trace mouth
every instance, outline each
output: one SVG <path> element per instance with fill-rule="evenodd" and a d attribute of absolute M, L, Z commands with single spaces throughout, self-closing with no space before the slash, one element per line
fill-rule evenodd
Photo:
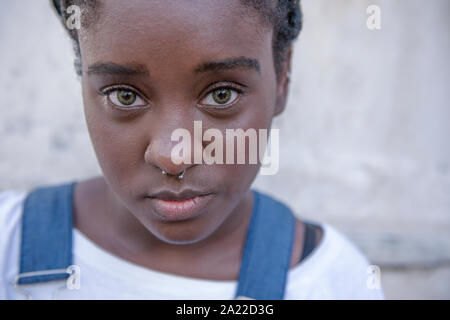
<path fill-rule="evenodd" d="M 202 213 L 202 209 L 206 207 L 213 197 L 213 193 L 209 192 L 201 192 L 190 190 L 186 190 L 179 193 L 168 191 L 164 191 L 152 194 L 146 197 L 149 199 L 158 216 L 166 221 L 179 221 L 191 219 L 198 216 Z"/>

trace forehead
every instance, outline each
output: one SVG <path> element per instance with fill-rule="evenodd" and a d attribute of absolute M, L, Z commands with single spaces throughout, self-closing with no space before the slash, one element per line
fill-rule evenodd
<path fill-rule="evenodd" d="M 80 42 L 84 66 L 99 61 L 113 61 L 117 63 L 143 62 L 164 64 L 164 62 L 181 67 L 180 64 L 193 64 L 210 59 L 228 58 L 232 56 L 246 56 L 261 57 L 271 52 L 272 30 L 263 24 L 259 15 L 255 10 L 242 5 L 240 0 L 164 0 L 160 1 L 136 0 L 131 1 L 115 0 L 101 1 L 97 9 L 96 20 L 86 29 L 80 30 Z"/>

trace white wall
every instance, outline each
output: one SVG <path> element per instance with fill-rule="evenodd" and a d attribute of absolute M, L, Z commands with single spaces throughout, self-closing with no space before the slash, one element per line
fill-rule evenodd
<path fill-rule="evenodd" d="M 449 27 L 450 2 L 446 0 L 421 1 L 417 0 L 302 0 L 305 18 L 304 28 L 295 48 L 293 76 L 289 104 L 284 114 L 276 119 L 275 126 L 281 129 L 281 170 L 276 176 L 260 176 L 254 185 L 288 202 L 299 215 L 333 224 L 350 236 L 382 270 L 382 280 L 388 298 L 450 298 L 450 159 L 449 54 L 450 44 Z M 71 44 L 46 1 L 24 0 L 0 0 L 0 189 L 27 189 L 37 185 L 90 177 L 100 172 L 89 139 L 82 112 L 80 86 L 73 71 Z M 366 28 L 366 7 L 374 3 L 381 7 L 382 30 L 371 31 Z"/>

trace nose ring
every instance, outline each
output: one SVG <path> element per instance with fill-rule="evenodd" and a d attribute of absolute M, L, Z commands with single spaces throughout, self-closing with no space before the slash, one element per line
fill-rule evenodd
<path fill-rule="evenodd" d="M 184 170 L 178 175 L 178 179 L 181 180 L 184 178 L 184 173 L 185 175 L 186 170 Z M 162 172 L 162 174 L 165 175 L 167 175 L 167 171 L 166 173 L 163 169 Z"/>
<path fill-rule="evenodd" d="M 183 170 L 181 174 L 179 176 L 178 174 L 178 179 L 181 180 L 185 177 L 184 176 L 186 170 Z"/>

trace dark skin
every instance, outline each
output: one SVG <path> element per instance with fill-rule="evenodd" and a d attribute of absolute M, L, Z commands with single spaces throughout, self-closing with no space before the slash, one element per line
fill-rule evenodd
<path fill-rule="evenodd" d="M 190 277 L 221 280 L 234 280 L 238 278 L 241 257 L 253 204 L 253 197 L 250 186 L 258 172 L 258 165 L 174 164 L 169 156 L 176 142 L 171 142 L 171 133 L 179 127 L 193 131 L 193 120 L 202 120 L 203 129 L 216 128 L 225 134 L 225 129 L 243 128 L 270 129 L 273 117 L 282 112 L 286 103 L 288 88 L 286 73 L 290 67 L 290 55 L 277 79 L 272 54 L 272 27 L 262 28 L 260 19 L 257 13 L 241 5 L 239 0 L 227 1 L 216 0 L 174 1 L 134 1 L 130 3 L 119 0 L 102 1 L 98 18 L 87 30 L 79 31 L 83 70 L 82 85 L 86 122 L 104 176 L 80 182 L 76 185 L 74 199 L 74 225 L 94 242 L 108 251 L 126 260 L 156 270 Z M 212 201 L 193 218 L 180 221 L 167 221 L 156 214 L 147 195 L 162 190 L 179 191 L 193 189 L 212 193 Z M 211 107 L 211 91 L 224 88 L 235 97 L 226 108 Z M 304 224 L 297 219 L 291 267 L 300 259 L 303 244 Z M 135 94 L 135 108 L 117 108 L 117 90 L 123 90 L 125 99 Z M 184 180 L 178 180 L 175 176 L 186 169 Z M 167 171 L 168 175 L 162 175 L 161 170 Z"/>

